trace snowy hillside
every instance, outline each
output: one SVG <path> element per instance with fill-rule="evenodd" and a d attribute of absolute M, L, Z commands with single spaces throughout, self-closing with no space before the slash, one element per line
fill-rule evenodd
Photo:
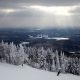
<path fill-rule="evenodd" d="M 20 66 L 16 66 L 8 64 L 0 63 L 0 80 L 80 80 L 80 76 L 78 76 L 70 74 L 60 74 L 60 76 L 56 76 L 57 73 L 55 72 L 51 72 L 40 70 L 34 68 L 28 67 L 30 66 L 24 65 L 23 68 L 20 64 Z"/>

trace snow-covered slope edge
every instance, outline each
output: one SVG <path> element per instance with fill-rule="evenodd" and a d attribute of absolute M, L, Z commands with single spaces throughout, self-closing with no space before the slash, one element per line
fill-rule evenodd
<path fill-rule="evenodd" d="M 78 76 L 70 74 L 60 74 L 60 76 L 56 76 L 57 73 L 55 72 L 51 72 L 40 70 L 34 68 L 28 67 L 30 66 L 24 65 L 23 68 L 20 64 L 20 66 L 9 65 L 11 64 L 0 63 L 0 80 L 80 80 L 80 76 Z"/>

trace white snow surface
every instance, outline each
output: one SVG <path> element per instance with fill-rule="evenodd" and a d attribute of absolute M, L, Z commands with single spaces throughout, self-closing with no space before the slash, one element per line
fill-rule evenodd
<path fill-rule="evenodd" d="M 23 42 L 20 44 L 25 45 L 31 43 L 29 42 Z"/>
<path fill-rule="evenodd" d="M 4 63 L 0 63 L 0 80 L 80 80 L 80 76 L 78 76 L 71 74 L 62 74 L 61 72 L 60 76 L 55 76 L 58 74 L 55 72 L 50 72 L 46 71 L 33 68 L 29 66 L 25 65 L 22 67 L 21 65 L 19 66 L 12 65 Z"/>
<path fill-rule="evenodd" d="M 42 38 L 47 39 L 53 39 L 58 41 L 61 40 L 69 40 L 69 38 L 63 37 L 50 37 L 47 35 L 39 34 L 41 35 L 37 35 L 36 37 L 29 35 L 30 38 L 38 39 Z"/>
<path fill-rule="evenodd" d="M 47 39 L 51 39 L 60 40 L 69 40 L 69 38 L 61 37 L 55 37 L 51 38 L 47 38 Z"/>

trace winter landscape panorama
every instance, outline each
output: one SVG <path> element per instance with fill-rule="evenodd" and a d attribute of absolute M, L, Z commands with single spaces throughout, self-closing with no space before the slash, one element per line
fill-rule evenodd
<path fill-rule="evenodd" d="M 80 0 L 0 0 L 0 80 L 80 80 Z"/>

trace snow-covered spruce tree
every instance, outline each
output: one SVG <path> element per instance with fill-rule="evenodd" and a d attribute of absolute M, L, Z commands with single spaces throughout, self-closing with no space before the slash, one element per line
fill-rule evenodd
<path fill-rule="evenodd" d="M 24 62 L 25 64 L 29 64 L 29 47 L 24 46 L 25 57 Z"/>
<path fill-rule="evenodd" d="M 42 69 L 44 69 L 44 60 L 45 58 L 43 54 L 44 54 L 44 49 L 45 48 L 41 47 L 39 49 L 38 47 L 37 56 L 38 60 L 37 60 L 39 64 L 39 67 Z"/>
<path fill-rule="evenodd" d="M 60 56 L 61 60 L 60 59 L 61 64 L 60 62 L 61 66 L 61 71 L 64 72 L 65 72 L 66 67 L 65 69 L 66 66 L 64 65 L 66 64 L 64 54 L 61 50 Z"/>
<path fill-rule="evenodd" d="M 72 71 L 72 58 L 70 57 L 68 57 L 68 67 L 66 71 L 66 72 L 71 73 Z"/>
<path fill-rule="evenodd" d="M 72 59 L 71 63 L 72 61 L 71 65 L 72 67 L 71 72 L 74 74 L 78 73 L 76 71 L 76 65 L 75 58 L 72 58 Z"/>
<path fill-rule="evenodd" d="M 79 63 L 79 58 L 77 56 L 75 59 L 75 70 L 74 68 L 75 73 L 72 74 L 76 74 L 79 75 L 79 66 L 80 68 Z"/>
<path fill-rule="evenodd" d="M 6 42 L 4 45 L 4 49 L 5 59 L 7 63 L 10 63 L 10 45 Z"/>
<path fill-rule="evenodd" d="M 10 63 L 15 64 L 17 64 L 16 61 L 17 50 L 16 46 L 13 42 L 11 43 L 10 44 Z"/>
<path fill-rule="evenodd" d="M 40 60 L 41 64 L 40 62 L 40 67 L 46 70 L 46 57 L 47 53 L 45 49 L 42 47 L 41 46 L 41 51 Z"/>
<path fill-rule="evenodd" d="M 5 58 L 4 47 L 4 43 L 3 40 L 0 44 L 0 59 L 2 62 Z"/>
<path fill-rule="evenodd" d="M 33 48 L 30 47 L 29 50 L 29 58 L 28 56 L 29 60 L 29 65 L 33 66 L 34 67 L 35 58 L 33 57 L 35 56 L 34 53 Z"/>
<path fill-rule="evenodd" d="M 54 64 L 53 66 L 54 62 L 53 64 L 54 60 L 53 58 L 55 57 L 51 55 L 53 55 L 53 52 L 51 48 L 48 48 L 47 50 L 46 61 L 48 65 L 48 70 L 51 71 L 54 69 Z"/>
<path fill-rule="evenodd" d="M 52 63 L 52 71 L 56 71 L 55 59 L 55 53 L 54 51 L 51 55 Z"/>
<path fill-rule="evenodd" d="M 57 49 L 55 53 L 56 55 L 56 71 L 57 71 L 62 68 L 60 66 L 60 61 L 58 52 Z"/>
<path fill-rule="evenodd" d="M 25 61 L 25 63 L 30 65 L 31 63 L 31 56 L 30 58 L 31 51 L 31 47 L 24 47 L 25 57 L 24 63 Z"/>
<path fill-rule="evenodd" d="M 44 69 L 47 70 L 48 70 L 48 66 L 47 59 L 47 50 L 44 49 L 42 53 L 44 57 L 43 56 L 44 61 L 43 59 L 44 66 Z"/>
<path fill-rule="evenodd" d="M 79 66 L 80 68 L 79 63 L 79 59 L 76 57 L 71 57 L 69 58 L 68 59 L 68 67 L 67 72 L 74 74 L 79 75 Z"/>
<path fill-rule="evenodd" d="M 33 53 L 34 51 L 33 55 L 34 65 L 34 67 L 39 68 L 40 68 L 40 63 L 39 65 L 40 61 L 39 63 L 40 56 L 38 55 L 38 51 L 36 47 L 33 47 Z"/>
<path fill-rule="evenodd" d="M 65 54 L 64 56 L 64 63 L 65 69 L 64 67 L 65 71 L 63 72 L 67 72 L 68 68 L 68 58 Z M 64 52 L 63 53 L 64 55 Z"/>
<path fill-rule="evenodd" d="M 23 64 L 25 59 L 25 55 L 24 48 L 21 43 L 19 46 L 19 48 L 17 53 L 18 63 L 19 64 Z"/>
<path fill-rule="evenodd" d="M 78 67 L 79 65 L 78 71 L 79 69 L 79 76 L 80 74 L 80 57 L 79 60 L 79 64 Z"/>

